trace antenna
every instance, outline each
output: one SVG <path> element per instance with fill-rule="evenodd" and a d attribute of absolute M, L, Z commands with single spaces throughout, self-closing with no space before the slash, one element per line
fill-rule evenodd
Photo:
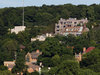
<path fill-rule="evenodd" d="M 24 0 L 23 1 L 23 27 L 24 25 Z"/>

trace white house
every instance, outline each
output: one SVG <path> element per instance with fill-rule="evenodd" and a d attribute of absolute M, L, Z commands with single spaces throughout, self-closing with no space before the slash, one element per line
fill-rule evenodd
<path fill-rule="evenodd" d="M 34 41 L 38 40 L 41 41 L 45 41 L 46 37 L 54 37 L 53 34 L 49 33 L 51 34 L 47 33 L 45 34 L 39 35 L 38 34 L 36 38 L 31 38 L 31 42 Z"/>
<path fill-rule="evenodd" d="M 26 27 L 27 26 L 15 26 L 15 28 L 11 29 L 11 33 L 15 32 L 17 34 L 19 33 L 17 32 L 24 31 Z"/>

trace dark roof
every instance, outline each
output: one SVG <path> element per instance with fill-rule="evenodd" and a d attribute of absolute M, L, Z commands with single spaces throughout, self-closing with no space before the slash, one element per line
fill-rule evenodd
<path fill-rule="evenodd" d="M 99 26 L 92 28 L 95 29 L 100 29 L 100 25 L 97 25 Z"/>
<path fill-rule="evenodd" d="M 25 46 L 21 45 L 20 44 L 20 48 L 23 49 L 25 48 Z"/>
<path fill-rule="evenodd" d="M 10 64 L 12 65 L 8 65 L 7 67 L 12 69 L 15 65 L 16 64 Z"/>
<path fill-rule="evenodd" d="M 38 58 L 39 55 L 43 53 L 41 52 L 32 52 L 31 54 L 30 52 L 31 55 L 32 60 L 34 58 Z"/>
<path fill-rule="evenodd" d="M 86 51 L 86 53 L 91 51 L 92 50 L 96 48 L 94 47 L 89 47 Z"/>
<path fill-rule="evenodd" d="M 32 70 L 37 70 L 35 69 L 40 67 L 38 65 L 29 64 L 28 67 L 34 69 Z"/>

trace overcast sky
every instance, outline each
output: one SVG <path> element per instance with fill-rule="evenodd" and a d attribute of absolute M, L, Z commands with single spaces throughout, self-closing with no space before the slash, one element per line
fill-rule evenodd
<path fill-rule="evenodd" d="M 56 5 L 63 4 L 61 5 L 65 4 L 70 3 L 74 5 L 85 4 L 86 5 L 90 5 L 94 3 L 96 4 L 100 4 L 100 0 L 24 0 L 24 5 L 27 6 L 42 6 L 44 4 L 49 5 L 53 5 L 51 4 Z M 0 8 L 9 7 L 22 7 L 23 5 L 23 0 L 0 0 Z"/>

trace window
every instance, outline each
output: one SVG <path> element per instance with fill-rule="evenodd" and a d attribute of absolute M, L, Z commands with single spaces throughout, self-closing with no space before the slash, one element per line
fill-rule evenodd
<path fill-rule="evenodd" d="M 63 24 L 63 22 L 59 22 L 62 24 Z"/>
<path fill-rule="evenodd" d="M 74 22 L 74 24 L 77 24 L 77 22 Z"/>
<path fill-rule="evenodd" d="M 83 36 L 80 34 L 76 34 L 76 36 Z"/>
<path fill-rule="evenodd" d="M 65 28 L 65 26 L 62 27 Z"/>
<path fill-rule="evenodd" d="M 83 24 L 83 21 L 81 21 L 79 22 Z"/>
<path fill-rule="evenodd" d="M 68 21 L 67 23 L 72 23 L 72 21 Z"/>
<path fill-rule="evenodd" d="M 56 27 L 59 28 L 59 26 Z"/>
<path fill-rule="evenodd" d="M 73 26 L 76 27 L 76 25 Z"/>
<path fill-rule="evenodd" d="M 44 39 L 44 37 L 42 36 L 39 38 Z"/>
<path fill-rule="evenodd" d="M 30 62 L 30 57 L 28 53 L 26 60 L 28 62 Z"/>
<path fill-rule="evenodd" d="M 68 27 L 71 27 L 71 25 L 68 25 Z"/>
<path fill-rule="evenodd" d="M 63 23 L 66 24 L 66 22 Z"/>
<path fill-rule="evenodd" d="M 71 31 L 70 34 L 72 33 Z"/>

